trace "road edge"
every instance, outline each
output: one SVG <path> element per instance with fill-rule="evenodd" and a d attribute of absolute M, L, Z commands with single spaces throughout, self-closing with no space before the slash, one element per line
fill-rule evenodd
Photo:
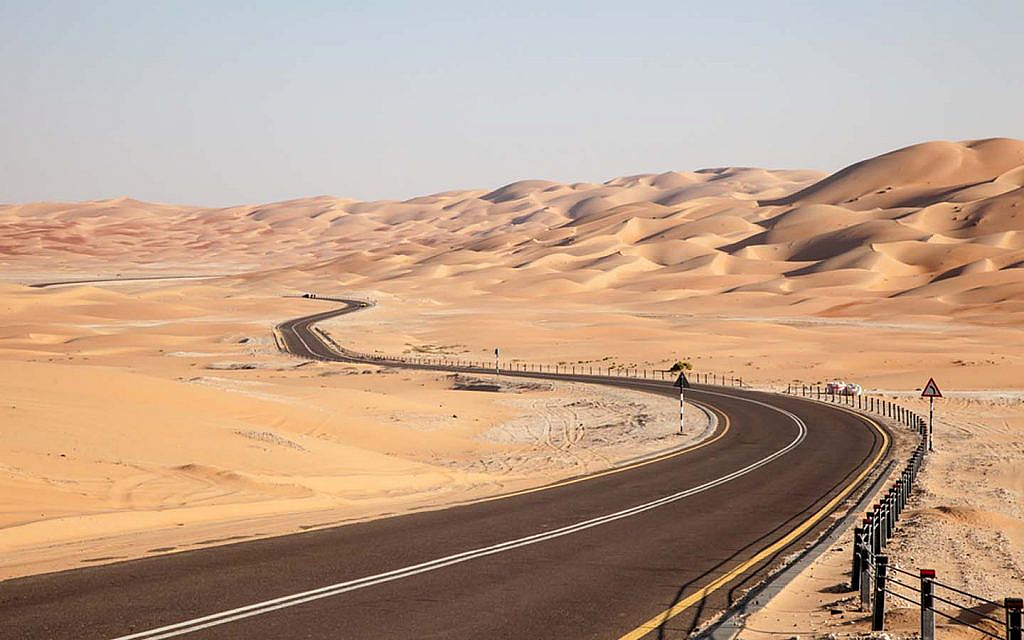
<path fill-rule="evenodd" d="M 842 517 L 838 518 L 820 533 L 818 537 L 786 563 L 749 590 L 734 604 L 720 614 L 718 618 L 692 635 L 697 640 L 735 640 L 745 628 L 747 618 L 765 607 L 830 548 L 855 524 L 860 513 L 867 510 L 896 463 L 892 452 L 894 440 L 891 425 L 878 423 L 890 435 L 890 443 L 884 456 L 872 472 L 876 476 L 865 478 L 862 484 L 867 486 Z M 860 411 L 850 411 L 859 415 Z"/>
<path fill-rule="evenodd" d="M 864 503 L 870 501 L 892 468 L 893 433 L 889 425 L 878 422 L 872 417 L 857 411 L 840 408 L 863 419 L 881 433 L 885 441 L 884 448 L 848 490 L 851 495 L 842 503 L 823 515 L 803 535 L 814 536 L 814 528 L 821 525 L 828 516 L 839 513 L 843 514 L 826 525 L 803 549 L 796 551 L 792 558 L 751 588 L 733 605 L 722 612 L 703 628 L 694 633 L 694 637 L 709 640 L 734 640 L 743 628 L 745 618 L 765 605 L 788 585 L 799 573 L 828 549 L 849 527 Z M 342 358 L 376 366 L 387 366 L 387 362 L 381 363 L 373 362 L 373 357 L 353 354 L 339 344 L 313 321 L 306 326 L 311 335 L 315 335 L 327 349 Z M 639 637 L 648 627 L 649 621 L 627 634 L 623 638 Z M 675 606 L 658 616 L 667 620 L 675 616 Z M 615 467 L 593 475 L 600 476 L 618 467 L 627 468 L 632 465 L 626 462 L 621 462 Z M 553 483 L 552 487 L 567 482 L 585 480 L 590 474 L 565 481 Z M 348 304 L 348 300 L 327 297 L 322 299 Z M 484 501 L 500 499 L 518 493 L 513 493 L 480 500 Z M 682 451 L 695 445 L 680 445 L 678 450 Z M 852 504 L 846 512 L 842 511 L 842 504 Z M 643 459 L 657 459 L 658 454 L 651 454 Z M 867 488 L 858 498 L 854 498 L 866 484 Z M 541 491 L 549 486 L 543 486 L 531 491 Z M 445 371 L 427 366 L 428 370 Z M 800 524 L 792 533 L 804 526 Z M 706 441 L 706 437 L 695 444 Z"/>

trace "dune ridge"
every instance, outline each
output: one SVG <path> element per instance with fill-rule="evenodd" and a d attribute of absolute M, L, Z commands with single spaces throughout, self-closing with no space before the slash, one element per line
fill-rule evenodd
<path fill-rule="evenodd" d="M 39 272 L 40 267 L 130 271 L 245 272 L 279 281 L 298 276 L 370 289 L 414 287 L 425 294 L 439 287 L 469 295 L 588 296 L 599 290 L 613 299 L 645 292 L 672 299 L 756 293 L 782 308 L 810 298 L 822 300 L 817 312 L 871 315 L 906 308 L 906 298 L 934 298 L 928 312 L 985 318 L 984 306 L 1019 314 L 1021 305 L 1009 305 L 1024 257 L 1024 142 L 1008 138 L 958 142 L 928 142 L 867 159 L 826 177 L 815 172 L 733 168 L 625 176 L 599 184 L 522 180 L 491 190 L 455 190 L 399 201 L 364 202 L 324 196 L 275 203 L 211 209 L 146 203 L 127 198 L 83 203 L 40 203 L 0 206 L 0 261 L 6 273 Z"/>

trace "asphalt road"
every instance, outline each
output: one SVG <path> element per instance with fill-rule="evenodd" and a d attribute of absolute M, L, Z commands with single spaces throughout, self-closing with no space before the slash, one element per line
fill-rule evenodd
<path fill-rule="evenodd" d="M 105 278 L 83 279 L 45 282 L 27 285 L 34 288 L 46 288 L 72 286 L 98 283 L 109 284 L 128 284 L 152 281 L 162 281 L 199 280 L 219 278 L 223 276 L 213 275 L 158 275 L 154 276 L 131 276 L 120 278 Z"/>
<path fill-rule="evenodd" d="M 728 388 L 695 386 L 687 396 L 715 410 L 720 429 L 701 445 L 626 468 L 482 502 L 303 533 L 0 582 L 0 638 L 371 638 L 684 638 L 701 621 L 720 610 L 823 526 L 829 513 L 861 483 L 888 448 L 888 437 L 867 419 L 842 409 L 794 398 Z M 310 326 L 329 317 L 359 310 L 364 303 L 348 301 L 345 307 L 283 323 L 277 329 L 288 351 L 327 360 L 366 360 L 354 353 L 340 352 L 318 339 Z M 564 378 L 627 387 L 674 396 L 677 390 L 662 382 L 560 375 Z"/>

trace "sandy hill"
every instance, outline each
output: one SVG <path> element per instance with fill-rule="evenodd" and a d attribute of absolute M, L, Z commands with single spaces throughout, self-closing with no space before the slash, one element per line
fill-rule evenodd
<path fill-rule="evenodd" d="M 93 269 L 96 273 L 155 271 L 249 273 L 246 279 L 316 280 L 375 290 L 535 298 L 568 296 L 591 300 L 599 292 L 611 302 L 652 295 L 663 301 L 695 297 L 798 309 L 801 313 L 859 315 L 920 313 L 951 314 L 987 321 L 1024 310 L 1024 142 L 1005 138 L 976 141 L 924 143 L 862 161 L 826 177 L 814 172 L 732 168 L 626 176 L 598 184 L 525 180 L 491 190 L 452 191 L 400 201 L 361 202 L 324 196 L 269 204 L 210 209 L 155 205 L 127 199 L 72 204 L 40 203 L 0 207 L 0 262 L 7 273 Z"/>
<path fill-rule="evenodd" d="M 899 398 L 934 375 L 954 405 L 937 434 L 936 474 L 935 499 L 1006 513 L 1006 489 L 1021 485 L 1020 392 L 1024 363 L 1019 336 L 1024 320 L 1024 141 L 998 140 L 924 143 L 857 163 L 835 174 L 736 167 L 625 176 L 597 184 L 526 180 L 491 189 L 447 191 L 402 201 L 363 202 L 326 196 L 213 209 L 117 200 L 0 206 L 0 415 L 6 428 L 0 457 L 0 577 L 192 548 L 244 536 L 288 532 L 507 491 L 589 471 L 669 445 L 661 437 L 675 431 L 676 405 L 576 387 L 494 394 L 468 394 L 441 375 L 384 368 L 313 364 L 280 354 L 270 327 L 284 319 L 326 308 L 330 303 L 282 296 L 304 290 L 374 295 L 380 306 L 321 325 L 346 346 L 386 353 L 489 361 L 500 344 L 503 361 L 662 372 L 679 359 L 691 360 L 699 372 L 738 375 L 750 384 L 777 388 L 838 378 L 855 379 L 869 390 Z M 125 282 L 36 289 L 21 283 L 120 276 Z M 231 274 L 214 279 L 137 281 L 126 276 Z M 1001 563 L 1005 537 L 981 547 Z M 951 539 L 941 528 L 926 539 Z"/>

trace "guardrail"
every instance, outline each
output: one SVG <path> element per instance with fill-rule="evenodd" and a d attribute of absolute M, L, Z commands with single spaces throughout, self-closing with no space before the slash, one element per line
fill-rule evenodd
<path fill-rule="evenodd" d="M 473 373 L 531 373 L 598 376 L 624 378 L 640 380 L 658 380 L 673 381 L 679 374 L 680 370 L 647 368 L 631 365 L 598 365 L 582 363 L 558 363 L 554 364 L 514 361 L 500 362 L 458 358 L 443 354 L 432 355 L 428 354 L 395 356 L 381 353 L 358 352 L 341 346 L 326 332 L 318 327 L 312 328 L 343 355 L 380 364 L 391 362 L 426 367 L 457 369 Z M 733 373 L 697 372 L 691 369 L 684 371 L 692 384 L 744 387 L 743 379 Z M 292 295 L 293 297 L 340 302 L 353 301 L 362 303 L 368 306 L 375 306 L 378 302 L 370 297 L 350 295 L 329 295 L 310 292 Z"/>
<path fill-rule="evenodd" d="M 889 418 L 914 430 L 920 437 L 919 443 L 896 480 L 865 515 L 860 526 L 854 528 L 850 588 L 859 593 L 860 609 L 871 613 L 872 631 L 884 631 L 887 596 L 919 606 L 920 613 L 920 631 L 922 640 L 935 640 L 935 613 L 955 624 L 971 628 L 989 637 L 1010 640 L 1022 640 L 1022 598 L 1007 597 L 1000 603 L 938 581 L 934 569 L 919 569 L 917 575 L 890 563 L 884 552 L 888 542 L 895 534 L 895 527 L 911 496 L 919 473 L 925 462 L 929 449 L 928 425 L 924 417 L 897 403 L 876 396 L 829 393 L 819 385 L 801 385 L 789 385 L 787 393 L 843 405 Z M 937 606 L 936 601 L 953 608 L 952 613 Z M 992 611 L 1003 611 L 1002 618 L 990 615 Z M 978 625 L 988 621 L 995 631 Z M 936 594 L 937 590 L 955 595 L 946 597 Z M 968 599 L 975 604 L 956 602 L 955 599 Z M 909 584 L 905 578 L 917 580 L 919 584 Z"/>
<path fill-rule="evenodd" d="M 515 362 L 506 363 L 441 356 L 396 356 L 380 353 L 359 352 L 340 346 L 326 331 L 314 326 L 314 331 L 344 355 L 380 365 L 395 363 L 473 373 L 490 374 L 528 373 L 612 377 L 625 379 L 674 381 L 679 374 L 679 370 L 646 368 L 609 365 L 556 364 Z M 731 374 L 701 373 L 692 371 L 685 371 L 689 383 L 742 388 L 746 387 L 742 378 Z"/>

